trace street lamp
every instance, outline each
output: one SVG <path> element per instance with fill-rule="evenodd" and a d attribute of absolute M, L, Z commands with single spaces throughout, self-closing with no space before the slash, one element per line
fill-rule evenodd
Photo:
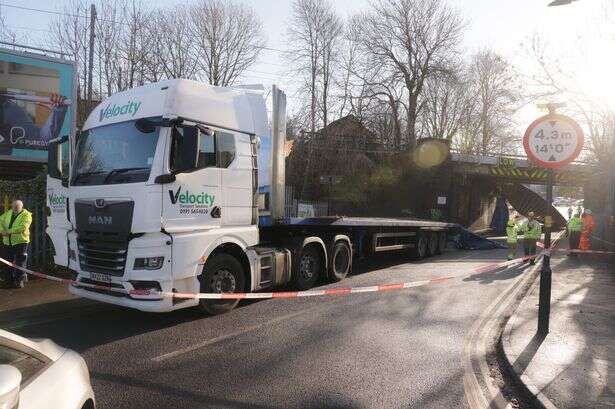
<path fill-rule="evenodd" d="M 568 5 L 574 2 L 579 0 L 554 0 L 547 6 L 551 7 L 558 6 Z"/>

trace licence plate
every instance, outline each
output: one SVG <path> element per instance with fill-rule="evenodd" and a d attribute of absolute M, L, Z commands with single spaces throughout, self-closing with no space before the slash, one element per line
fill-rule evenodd
<path fill-rule="evenodd" d="M 109 275 L 100 273 L 96 273 L 92 272 L 91 274 L 90 272 L 90 278 L 95 281 L 106 283 L 111 283 L 111 278 Z"/>

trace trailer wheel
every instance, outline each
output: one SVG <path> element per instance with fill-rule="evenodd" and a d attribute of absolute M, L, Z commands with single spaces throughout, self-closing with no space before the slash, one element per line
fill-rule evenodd
<path fill-rule="evenodd" d="M 297 262 L 294 267 L 293 278 L 293 285 L 297 290 L 304 291 L 313 287 L 316 283 L 323 269 L 323 264 L 321 254 L 314 245 L 308 245 L 302 249 L 301 253 L 297 260 Z"/>
<path fill-rule="evenodd" d="M 437 254 L 442 254 L 446 248 L 447 236 L 445 232 L 439 232 L 438 235 L 438 241 Z"/>
<path fill-rule="evenodd" d="M 228 254 L 223 253 L 215 255 L 208 260 L 203 269 L 203 273 L 199 276 L 200 286 L 201 293 L 223 293 L 244 292 L 244 272 L 241 263 L 234 257 Z M 220 300 L 216 299 L 200 299 L 199 304 L 200 308 L 207 313 L 213 315 L 221 314 L 230 311 L 239 303 L 239 299 Z"/>
<path fill-rule="evenodd" d="M 414 248 L 413 255 L 418 259 L 422 259 L 426 257 L 427 256 L 428 246 L 428 241 L 426 236 L 423 232 L 419 232 L 417 235 L 416 247 Z"/>
<path fill-rule="evenodd" d="M 337 282 L 344 279 L 350 271 L 351 265 L 351 250 L 349 244 L 345 241 L 340 240 L 336 242 L 333 248 L 331 256 L 331 262 L 330 277 L 332 281 Z"/>
<path fill-rule="evenodd" d="M 428 235 L 428 256 L 432 256 L 437 254 L 438 252 L 438 242 L 439 238 L 438 237 L 438 233 L 434 232 L 430 232 Z"/>

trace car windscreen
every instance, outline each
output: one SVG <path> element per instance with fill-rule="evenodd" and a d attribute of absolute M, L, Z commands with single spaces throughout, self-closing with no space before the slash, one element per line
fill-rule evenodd
<path fill-rule="evenodd" d="M 41 370 L 46 364 L 45 362 L 31 355 L 5 345 L 0 344 L 0 365 L 10 365 L 16 368 L 21 372 L 22 378 L 22 385 Z"/>
<path fill-rule="evenodd" d="M 129 183 L 146 181 L 149 177 L 159 135 L 160 127 L 153 127 L 149 130 L 138 129 L 135 125 L 135 120 L 118 123 L 89 129 L 80 134 L 77 143 L 71 183 L 75 185 L 93 185 L 117 183 Z"/>

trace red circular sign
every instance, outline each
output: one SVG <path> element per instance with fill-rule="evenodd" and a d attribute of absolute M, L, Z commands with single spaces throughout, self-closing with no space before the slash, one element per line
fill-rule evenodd
<path fill-rule="evenodd" d="M 577 158 L 581 151 L 584 143 L 584 137 L 583 132 L 578 123 L 571 118 L 560 114 L 549 114 L 535 120 L 526 130 L 523 140 L 523 145 L 529 160 L 542 167 L 549 168 L 559 168 L 568 164 Z"/>

